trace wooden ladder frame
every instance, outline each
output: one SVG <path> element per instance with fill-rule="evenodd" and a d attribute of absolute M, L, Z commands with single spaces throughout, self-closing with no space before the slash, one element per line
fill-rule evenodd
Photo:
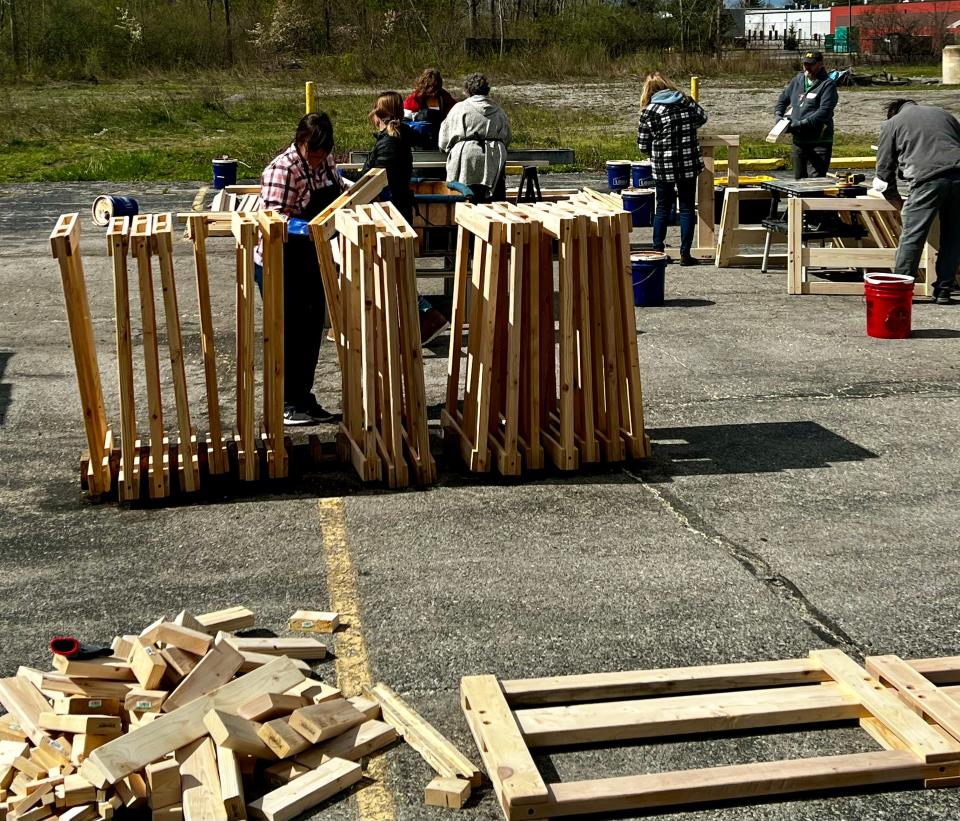
<path fill-rule="evenodd" d="M 918 780 L 928 787 L 960 785 L 960 687 L 937 686 L 960 682 L 960 657 L 905 662 L 893 656 L 867 658 L 865 669 L 839 650 L 815 650 L 802 659 L 502 681 L 491 675 L 464 677 L 461 683 L 462 707 L 507 821 L 633 810 Z M 875 752 L 743 764 L 552 784 L 544 782 L 531 753 L 535 748 L 786 727 L 854 720 L 884 748 Z"/>

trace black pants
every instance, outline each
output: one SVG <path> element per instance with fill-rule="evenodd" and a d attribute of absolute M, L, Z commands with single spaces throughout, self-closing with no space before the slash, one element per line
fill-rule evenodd
<path fill-rule="evenodd" d="M 794 144 L 792 150 L 792 158 L 794 175 L 794 179 L 815 178 L 825 177 L 829 169 L 832 153 L 832 144 L 798 145 Z"/>
<path fill-rule="evenodd" d="M 312 391 L 323 333 L 325 316 L 325 298 L 319 266 L 314 245 L 308 237 L 291 236 L 284 247 L 284 403 L 305 410 L 313 405 Z"/>
<path fill-rule="evenodd" d="M 506 191 L 505 168 L 498 177 L 493 190 L 482 184 L 469 185 L 473 192 L 476 203 L 501 202 L 506 201 Z"/>

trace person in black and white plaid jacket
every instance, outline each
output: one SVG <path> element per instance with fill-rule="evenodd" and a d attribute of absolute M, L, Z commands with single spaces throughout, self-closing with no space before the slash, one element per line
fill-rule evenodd
<path fill-rule="evenodd" d="M 678 90 L 674 85 L 657 71 L 646 78 L 641 99 L 642 110 L 639 118 L 637 143 L 640 150 L 650 157 L 656 192 L 656 207 L 653 230 L 653 248 L 663 252 L 669 213 L 674 200 L 679 200 L 680 244 L 680 265 L 694 265 L 698 263 L 691 255 L 695 217 L 696 178 L 704 167 L 697 132 L 707 121 L 707 115 L 699 104 Z"/>

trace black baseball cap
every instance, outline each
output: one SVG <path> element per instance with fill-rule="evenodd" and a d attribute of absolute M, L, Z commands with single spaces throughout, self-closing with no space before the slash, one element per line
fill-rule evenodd
<path fill-rule="evenodd" d="M 803 56 L 801 62 L 813 64 L 823 61 L 823 55 L 821 51 L 808 51 Z"/>

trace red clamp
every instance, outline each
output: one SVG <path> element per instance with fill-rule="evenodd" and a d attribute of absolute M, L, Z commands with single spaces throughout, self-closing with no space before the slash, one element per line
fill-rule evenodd
<path fill-rule="evenodd" d="M 49 647 L 52 653 L 69 658 L 75 656 L 80 650 L 80 642 L 75 638 L 67 636 L 56 636 L 51 639 Z"/>

